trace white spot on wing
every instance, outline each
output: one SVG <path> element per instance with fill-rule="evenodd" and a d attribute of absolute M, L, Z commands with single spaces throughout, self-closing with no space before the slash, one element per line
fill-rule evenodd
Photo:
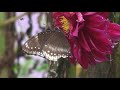
<path fill-rule="evenodd" d="M 48 50 L 47 52 L 49 53 L 51 51 Z"/>

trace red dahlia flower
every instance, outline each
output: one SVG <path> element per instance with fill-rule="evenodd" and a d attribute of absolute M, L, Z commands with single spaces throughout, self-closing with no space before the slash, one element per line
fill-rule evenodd
<path fill-rule="evenodd" d="M 112 52 L 112 47 L 114 44 L 113 42 L 120 40 L 120 25 L 113 23 L 112 23 L 108 20 L 109 12 L 53 12 L 53 15 L 52 13 L 54 20 L 55 26 L 59 28 L 63 31 L 71 46 L 71 50 L 72 54 L 70 58 L 69 56 L 71 62 L 74 62 L 72 63 L 78 62 L 83 68 L 87 69 L 89 65 L 99 63 L 97 62 L 101 62 L 108 61 L 107 55 L 111 54 Z"/>

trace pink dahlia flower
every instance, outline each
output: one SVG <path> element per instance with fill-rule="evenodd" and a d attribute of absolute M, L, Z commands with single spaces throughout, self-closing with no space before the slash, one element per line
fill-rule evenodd
<path fill-rule="evenodd" d="M 120 25 L 113 23 L 110 22 L 108 18 L 109 14 L 109 12 L 54 12 L 52 13 L 54 20 L 55 26 L 59 28 L 63 31 L 71 46 L 71 51 L 72 55 L 69 58 L 72 63 L 74 63 L 78 62 L 83 68 L 87 69 L 89 65 L 98 63 L 100 62 L 109 61 L 108 57 L 106 56 L 112 53 L 112 46 L 114 46 L 114 42 L 119 41 L 120 39 Z"/>

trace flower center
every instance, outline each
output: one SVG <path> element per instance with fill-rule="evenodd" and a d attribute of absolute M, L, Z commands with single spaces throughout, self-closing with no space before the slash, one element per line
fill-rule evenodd
<path fill-rule="evenodd" d="M 62 24 L 62 28 L 66 31 L 64 32 L 69 32 L 70 24 L 70 23 L 67 18 L 66 18 L 63 16 L 60 17 L 60 23 Z"/>

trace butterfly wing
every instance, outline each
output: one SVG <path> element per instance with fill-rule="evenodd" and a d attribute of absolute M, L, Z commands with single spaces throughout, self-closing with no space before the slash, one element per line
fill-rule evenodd
<path fill-rule="evenodd" d="M 47 31 L 39 33 L 38 35 L 34 36 L 27 41 L 26 42 L 23 46 L 23 51 L 28 54 L 31 55 L 35 55 L 39 56 L 44 57 L 50 60 L 56 61 L 60 58 L 62 57 L 65 58 L 69 56 L 70 54 L 70 46 L 66 38 L 62 32 L 58 30 L 54 31 Z"/>
<path fill-rule="evenodd" d="M 47 33 L 43 32 L 40 33 L 35 36 L 31 37 L 28 41 L 27 40 L 23 46 L 23 51 L 28 54 L 31 55 L 35 55 L 44 57 L 43 52 L 42 54 L 42 49 L 44 45 L 44 44 L 48 39 L 50 37 L 51 33 L 50 31 L 47 31 Z"/>
<path fill-rule="evenodd" d="M 70 54 L 70 46 L 64 34 L 60 31 L 53 31 L 52 34 L 48 40 L 46 41 L 44 46 L 42 50 L 43 51 L 43 55 L 50 60 L 56 61 L 60 58 L 63 57 L 61 58 L 65 58 L 69 56 Z"/>

